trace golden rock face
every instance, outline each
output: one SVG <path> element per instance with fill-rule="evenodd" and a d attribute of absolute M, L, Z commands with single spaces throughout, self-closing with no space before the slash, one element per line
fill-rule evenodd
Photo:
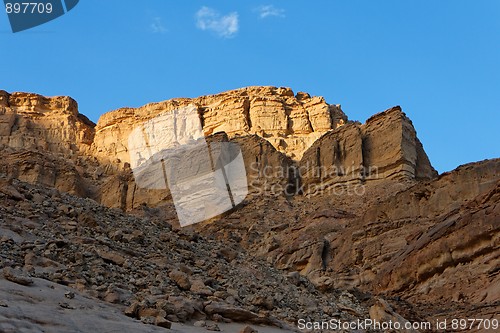
<path fill-rule="evenodd" d="M 106 205 L 128 209 L 143 203 L 156 206 L 169 192 L 154 194 L 138 189 L 133 178 L 124 186 L 124 176 L 116 176 L 122 171 L 134 166 L 129 155 L 134 152 L 129 139 L 134 130 L 158 117 L 189 106 L 198 114 L 202 136 L 217 137 L 222 131 L 226 138 L 242 147 L 243 157 L 249 179 L 259 178 L 264 170 L 282 171 L 273 176 L 273 181 L 286 187 L 289 181 L 287 169 L 294 166 L 299 167 L 301 184 L 314 189 L 322 184 L 355 183 L 388 179 L 432 179 L 437 175 L 426 155 L 411 122 L 398 106 L 373 116 L 364 124 L 349 121 L 338 105 L 328 105 L 322 97 L 314 97 L 302 92 L 295 94 L 290 88 L 262 87 L 249 87 L 197 98 L 179 98 L 145 105 L 138 108 L 123 108 L 103 114 L 96 125 L 79 113 L 77 103 L 69 97 L 45 97 L 37 94 L 0 92 L 0 143 L 13 151 L 13 156 L 5 154 L 7 172 L 27 181 L 38 181 L 65 191 L 87 195 Z M 102 176 L 113 176 L 104 183 L 99 182 Z M 32 156 L 20 160 L 19 154 Z M 52 163 L 42 162 L 52 158 Z"/>
<path fill-rule="evenodd" d="M 62 153 L 79 152 L 88 154 L 94 137 L 94 124 L 84 116 L 78 113 L 78 106 L 76 101 L 67 96 L 47 97 L 35 94 L 18 92 L 10 94 L 0 90 L 0 143 L 13 148 L 17 148 L 49 151 L 55 153 Z"/>
<path fill-rule="evenodd" d="M 96 126 L 84 116 L 79 114 L 77 102 L 67 96 L 47 97 L 35 94 L 18 92 L 10 94 L 2 90 L 0 94 L 0 142 L 15 148 L 38 147 L 55 152 L 73 150 L 94 156 L 104 162 L 120 161 L 129 163 L 127 141 L 130 133 L 136 126 L 161 114 L 193 103 L 198 110 L 205 135 L 225 132 L 230 138 L 252 134 L 256 134 L 267 140 L 276 148 L 294 160 L 300 160 L 303 154 L 321 135 L 346 123 L 347 118 L 338 105 L 330 105 L 321 97 L 311 97 L 305 93 L 294 94 L 290 88 L 262 87 L 249 87 L 217 94 L 190 99 L 181 98 L 155 103 L 151 103 L 138 108 L 122 108 L 102 115 Z"/>
<path fill-rule="evenodd" d="M 230 138 L 251 134 L 257 134 L 271 143 L 276 149 L 281 150 L 294 160 L 299 160 L 304 152 L 315 140 L 328 131 L 338 127 L 346 122 L 347 118 L 338 105 L 328 105 L 322 97 L 311 97 L 304 93 L 299 93 L 295 96 L 292 90 L 288 88 L 264 87 L 248 87 L 219 94 L 189 99 L 184 98 L 149 104 L 135 109 L 121 109 L 105 114 L 99 119 L 96 129 L 96 135 L 93 146 L 96 156 L 103 159 L 114 157 L 127 162 L 126 144 L 127 138 L 135 125 L 148 120 L 161 113 L 192 104 L 197 106 L 203 126 L 204 134 L 209 135 L 221 132 L 227 133 Z"/>

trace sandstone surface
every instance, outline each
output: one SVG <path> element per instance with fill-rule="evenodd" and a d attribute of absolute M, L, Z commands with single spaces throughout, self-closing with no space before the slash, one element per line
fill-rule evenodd
<path fill-rule="evenodd" d="M 230 138 L 243 135 L 256 134 L 266 139 L 278 150 L 284 152 L 292 158 L 298 160 L 304 151 L 318 138 L 327 131 L 341 126 L 347 122 L 347 118 L 338 105 L 329 105 L 322 97 L 311 97 L 307 94 L 303 93 L 294 94 L 290 88 L 260 87 L 249 87 L 218 94 L 191 99 L 185 98 L 180 98 L 158 103 L 152 103 L 139 108 L 123 108 L 103 115 L 98 121 L 93 148 L 94 153 L 101 161 L 111 161 L 116 158 L 123 162 L 129 162 L 127 143 L 128 137 L 135 126 L 151 119 L 166 112 L 191 105 L 195 105 L 199 114 L 205 135 L 209 135 L 224 131 Z"/>
<path fill-rule="evenodd" d="M 416 132 L 411 122 L 399 107 L 394 107 L 369 118 L 365 124 L 351 123 L 329 132 L 316 141 L 305 153 L 299 164 L 302 171 L 302 180 L 305 192 L 313 194 L 317 191 L 321 191 L 330 184 L 354 184 L 391 179 L 428 180 L 436 177 L 437 173 L 432 166 L 416 135 Z"/>
<path fill-rule="evenodd" d="M 75 100 L 69 97 L 56 97 L 50 98 L 35 94 L 25 93 L 17 93 L 9 94 L 4 91 L 0 91 L 0 144 L 14 148 L 38 150 L 64 154 L 65 158 L 70 158 L 79 153 L 88 153 L 94 138 L 94 124 L 86 117 L 78 112 L 78 106 Z"/>

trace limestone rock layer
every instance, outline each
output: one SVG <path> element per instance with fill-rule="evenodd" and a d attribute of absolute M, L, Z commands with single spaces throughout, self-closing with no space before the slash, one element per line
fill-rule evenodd
<path fill-rule="evenodd" d="M 100 118 L 97 125 L 93 149 L 95 156 L 105 161 L 110 157 L 115 157 L 123 161 L 128 161 L 127 142 L 130 133 L 136 125 L 147 121 L 163 113 L 194 104 L 197 108 L 205 135 L 209 135 L 224 131 L 230 138 L 243 135 L 256 134 L 268 140 L 277 150 L 287 154 L 293 159 L 299 160 L 305 150 L 325 132 L 343 125 L 348 120 L 339 105 L 328 105 L 322 97 L 311 97 L 307 94 L 303 93 L 294 94 L 290 88 L 260 87 L 249 87 L 214 95 L 198 97 L 193 99 L 185 98 L 172 99 L 164 102 L 148 104 L 139 108 L 123 108 L 107 113 Z"/>
<path fill-rule="evenodd" d="M 94 138 L 94 124 L 83 115 L 78 113 L 78 106 L 76 101 L 69 97 L 55 97 L 49 98 L 29 93 L 17 93 L 9 94 L 4 91 L 0 91 L 0 143 L 13 148 L 41 150 L 57 153 L 70 154 L 79 152 L 88 154 Z"/>
<path fill-rule="evenodd" d="M 130 172 L 131 134 L 138 133 L 153 120 L 189 106 L 197 113 L 204 134 L 208 139 L 223 132 L 227 141 L 237 143 L 241 148 L 249 182 L 253 189 L 273 184 L 297 194 L 313 194 L 319 189 L 335 184 L 356 184 L 385 179 L 432 179 L 437 175 L 424 151 L 411 122 L 398 106 L 371 117 L 365 124 L 349 121 L 339 105 L 328 104 L 322 97 L 314 97 L 302 92 L 295 94 L 288 88 L 264 87 L 248 87 L 218 94 L 193 98 L 177 98 L 136 108 L 122 108 L 102 115 L 96 126 L 78 111 L 77 103 L 69 97 L 44 97 L 37 94 L 0 92 L 0 144 L 14 151 L 23 150 L 34 159 L 17 160 L 5 149 L 9 162 L 1 168 L 19 179 L 39 182 L 68 192 L 83 194 L 109 206 L 129 209 L 141 204 L 156 205 L 171 197 L 169 190 L 152 191 L 138 186 Z M 34 151 L 42 154 L 51 152 L 52 160 L 60 158 L 62 163 L 39 163 Z M 180 121 L 172 123 L 172 135 L 179 131 L 175 126 L 189 126 Z M 61 177 L 68 180 L 61 183 Z"/>

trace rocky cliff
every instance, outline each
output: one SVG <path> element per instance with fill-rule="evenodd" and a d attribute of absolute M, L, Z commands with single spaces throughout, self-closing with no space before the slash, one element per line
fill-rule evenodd
<path fill-rule="evenodd" d="M 320 190 L 329 184 L 351 183 L 361 183 L 391 179 L 415 179 L 419 180 L 436 178 L 437 173 L 432 167 L 428 158 L 417 136 L 411 121 L 402 111 L 400 107 L 394 107 L 369 118 L 365 124 L 351 123 L 328 132 L 315 142 L 305 153 L 300 162 L 304 187 L 311 193 Z"/>
<path fill-rule="evenodd" d="M 78 112 L 76 101 L 68 97 L 53 97 L 0 91 L 0 249 L 0 267 L 17 267 L 34 276 L 64 284 L 112 303 L 132 305 L 127 314 L 149 323 L 157 320 L 184 321 L 200 317 L 222 321 L 229 319 L 280 325 L 291 324 L 303 315 L 313 319 L 314 313 L 346 319 L 366 318 L 419 321 L 461 317 L 494 318 L 498 311 L 500 213 L 498 209 L 499 159 L 473 163 L 439 176 L 428 159 L 412 123 L 399 106 L 371 116 L 364 124 L 349 121 L 338 105 L 330 105 L 322 98 L 294 92 L 290 88 L 250 87 L 209 96 L 174 99 L 137 108 L 123 108 L 103 115 L 96 125 Z M 146 122 L 186 106 L 194 106 L 208 146 L 232 142 L 241 150 L 249 189 L 247 197 L 233 209 L 204 223 L 180 230 L 172 195 L 168 188 L 148 189 L 139 186 L 131 169 L 129 135 Z M 268 297 L 276 290 L 284 297 Z M 188 168 L 197 168 L 194 160 Z"/>
<path fill-rule="evenodd" d="M 79 153 L 84 154 L 89 153 L 91 145 L 94 139 L 94 124 L 83 115 L 79 113 L 77 103 L 69 97 L 60 97 L 48 98 L 37 94 L 19 93 L 8 94 L 7 92 L 0 90 L 0 144 L 14 148 L 62 153 L 67 158 Z"/>
<path fill-rule="evenodd" d="M 394 178 L 413 180 L 434 178 L 436 174 L 424 151 L 411 122 L 398 106 L 373 116 L 363 125 L 349 121 L 338 105 L 327 104 L 324 99 L 299 92 L 295 95 L 290 88 L 250 87 L 193 99 L 182 98 L 149 104 L 139 108 L 124 108 L 104 114 L 95 125 L 78 112 L 76 102 L 68 97 L 47 98 L 40 95 L 2 92 L 0 111 L 0 142 L 17 153 L 22 150 L 25 157 L 4 164 L 3 171 L 23 180 L 33 181 L 90 197 L 111 207 L 130 209 L 144 204 L 158 205 L 171 195 L 168 190 L 148 190 L 136 185 L 130 169 L 130 157 L 129 136 L 135 128 L 158 116 L 189 105 L 195 105 L 205 135 L 209 138 L 221 132 L 225 133 L 227 141 L 238 143 L 242 150 L 251 189 L 261 189 L 275 186 L 293 193 L 312 194 L 319 189 L 339 184 L 363 183 L 367 181 Z M 36 152 L 52 152 L 52 158 L 61 160 L 47 167 L 45 162 L 30 162 L 29 154 L 37 161 Z"/>
<path fill-rule="evenodd" d="M 224 132 L 231 138 L 238 136 L 256 134 L 270 142 L 277 150 L 283 152 L 293 159 L 298 160 L 306 149 L 320 136 L 330 130 L 341 126 L 347 122 L 347 118 L 338 105 L 328 105 L 322 97 L 312 97 L 305 93 L 294 94 L 290 88 L 260 87 L 249 87 L 209 96 L 205 96 L 193 99 L 184 98 L 149 104 L 136 109 L 130 108 L 125 108 L 110 112 L 102 116 L 98 121 L 93 148 L 96 157 L 106 162 L 113 159 L 118 159 L 124 162 L 129 162 L 127 147 L 128 136 L 135 126 L 163 113 L 186 106 L 194 104 L 198 111 L 205 135 L 210 135 L 219 132 Z"/>

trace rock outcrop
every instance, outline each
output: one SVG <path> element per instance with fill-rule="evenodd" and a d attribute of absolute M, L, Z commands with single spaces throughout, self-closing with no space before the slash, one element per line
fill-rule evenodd
<path fill-rule="evenodd" d="M 37 94 L 17 93 L 9 94 L 4 91 L 0 91 L 0 143 L 13 148 L 37 150 L 64 154 L 65 158 L 70 158 L 77 154 L 88 154 L 94 138 L 94 124 L 83 115 L 78 113 L 77 103 L 69 97 L 58 97 L 48 98 Z"/>
<path fill-rule="evenodd" d="M 393 179 L 428 180 L 436 177 L 437 173 L 432 166 L 416 135 L 416 131 L 408 117 L 403 113 L 400 107 L 394 107 L 369 118 L 365 124 L 351 123 L 329 132 L 316 141 L 305 153 L 299 164 L 302 176 L 305 193 L 314 193 L 322 190 L 330 184 L 348 184 Z"/>
<path fill-rule="evenodd" d="M 347 122 L 347 118 L 338 105 L 328 105 L 322 97 L 312 97 L 304 93 L 298 93 L 295 97 L 292 90 L 288 88 L 262 87 L 249 87 L 219 94 L 190 99 L 186 98 L 174 99 L 163 102 L 149 104 L 139 108 L 124 108 L 104 114 L 98 121 L 93 148 L 94 153 L 101 161 L 110 162 L 117 159 L 123 162 L 129 162 L 127 144 L 129 136 L 134 127 L 151 119 L 163 113 L 194 104 L 198 111 L 205 135 L 210 135 L 219 132 L 224 132 L 231 138 L 238 136 L 256 134 L 266 139 L 279 151 L 283 152 L 293 159 L 298 160 L 306 149 L 325 132 L 343 125 Z"/>
<path fill-rule="evenodd" d="M 370 180 L 395 178 L 428 179 L 437 176 L 417 137 L 411 122 L 398 107 L 383 112 L 371 118 L 363 125 L 348 121 L 340 106 L 327 104 L 324 99 L 299 92 L 295 95 L 290 88 L 251 87 L 193 99 L 183 98 L 149 104 L 139 108 L 124 108 L 104 114 L 95 125 L 78 112 L 76 102 L 68 97 L 47 98 L 36 94 L 12 93 L 2 92 L 0 111 L 0 142 L 14 153 L 8 161 L 0 162 L 0 167 L 8 174 L 20 179 L 55 187 L 61 190 L 92 198 L 108 206 L 128 210 L 144 205 L 159 206 L 172 198 L 168 189 L 146 189 L 137 185 L 130 169 L 130 157 L 129 136 L 135 128 L 158 116 L 193 104 L 199 116 L 203 131 L 209 140 L 225 132 L 225 141 L 237 143 L 242 149 L 250 190 L 257 193 L 271 189 L 275 192 L 286 191 L 289 195 L 310 194 L 335 184 L 358 184 Z M 40 154 L 49 154 L 46 160 L 53 162 L 41 161 Z"/>
<path fill-rule="evenodd" d="M 27 182 L 40 184 L 52 187 L 64 192 L 75 194 L 82 197 L 99 198 L 99 187 L 93 183 L 93 178 L 92 171 L 87 167 L 92 165 L 84 162 L 78 158 L 74 160 L 65 158 L 58 154 L 53 154 L 41 151 L 26 149 L 16 149 L 9 147 L 4 147 L 2 150 L 0 164 L 0 173 L 2 173 Z"/>

